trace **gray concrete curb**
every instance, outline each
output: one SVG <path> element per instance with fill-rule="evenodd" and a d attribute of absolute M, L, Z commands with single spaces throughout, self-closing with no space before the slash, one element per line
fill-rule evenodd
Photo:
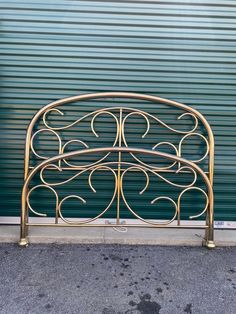
<path fill-rule="evenodd" d="M 35 227 L 30 229 L 29 238 L 30 243 L 59 243 L 63 244 L 76 243 L 86 243 L 129 244 L 163 245 L 176 246 L 201 246 L 204 235 L 204 230 L 190 229 L 163 229 L 131 228 L 127 229 L 127 232 L 120 232 L 112 228 L 95 227 L 93 228 L 59 228 Z M 19 239 L 19 225 L 0 225 L 0 243 L 17 243 Z M 229 230 L 215 230 L 215 238 L 216 246 L 236 246 L 236 230 Z"/>

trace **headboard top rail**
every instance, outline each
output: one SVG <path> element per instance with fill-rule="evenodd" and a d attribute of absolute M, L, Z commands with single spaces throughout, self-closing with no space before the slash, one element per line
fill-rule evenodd
<path fill-rule="evenodd" d="M 214 151 L 214 139 L 212 129 L 204 116 L 200 112 L 193 108 L 184 104 L 171 100 L 150 95 L 124 92 L 105 92 L 103 93 L 84 94 L 61 99 L 50 103 L 42 107 L 31 120 L 27 130 L 25 154 L 25 177 L 27 176 L 29 167 L 30 155 L 31 149 L 36 156 L 33 144 L 33 140 L 38 133 L 50 131 L 58 138 L 60 148 L 58 154 L 63 153 L 65 148 L 66 147 L 73 142 L 80 142 L 85 148 L 89 146 L 80 139 L 70 140 L 63 144 L 57 131 L 66 130 L 88 117 L 92 116 L 91 125 L 91 129 L 95 137 L 99 137 L 94 127 L 94 122 L 97 116 L 105 113 L 110 115 L 115 119 L 116 129 L 116 137 L 113 146 L 120 146 L 129 147 L 125 135 L 125 123 L 129 117 L 135 114 L 143 117 L 146 121 L 146 131 L 143 133 L 142 138 L 146 136 L 150 128 L 150 119 L 152 119 L 170 131 L 184 136 L 180 140 L 177 148 L 171 143 L 164 141 L 154 143 L 152 149 L 157 149 L 162 145 L 168 145 L 176 151 L 176 155 L 181 157 L 182 145 L 189 137 L 196 136 L 204 143 L 205 141 L 206 149 L 205 154 L 199 159 L 191 160 L 198 163 L 209 156 L 208 171 L 210 180 L 213 183 Z M 148 101 L 154 103 L 161 103 L 181 109 L 185 111 L 176 119 L 181 120 L 184 116 L 189 116 L 192 118 L 194 125 L 190 130 L 184 131 L 179 130 L 167 124 L 155 115 L 146 112 L 145 109 L 140 109 L 118 106 L 104 108 L 100 108 L 92 112 L 88 113 L 81 118 L 77 119 L 73 122 L 65 126 L 55 127 L 50 125 L 47 120 L 47 116 L 52 112 L 55 111 L 62 116 L 65 114 L 59 109 L 60 106 L 71 103 L 85 100 L 106 99 L 117 99 L 115 98 L 135 99 Z M 34 127 L 41 117 L 44 124 L 44 128 L 34 133 Z M 198 132 L 196 130 L 200 120 L 207 134 L 207 138 Z M 116 112 L 120 113 L 120 117 L 115 115 Z M 124 112 L 125 116 L 121 116 Z"/>

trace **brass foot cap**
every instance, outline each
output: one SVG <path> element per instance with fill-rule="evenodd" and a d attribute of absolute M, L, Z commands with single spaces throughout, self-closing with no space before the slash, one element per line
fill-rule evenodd
<path fill-rule="evenodd" d="M 215 243 L 213 242 L 215 241 L 207 241 L 206 244 L 207 248 L 212 249 L 216 247 Z"/>
<path fill-rule="evenodd" d="M 19 243 L 18 241 L 19 246 L 23 246 L 24 247 L 28 246 L 28 240 L 25 238 L 21 238 L 23 239 L 20 239 Z"/>

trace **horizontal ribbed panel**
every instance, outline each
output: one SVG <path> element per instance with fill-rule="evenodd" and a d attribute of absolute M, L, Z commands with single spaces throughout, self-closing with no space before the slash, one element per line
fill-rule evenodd
<path fill-rule="evenodd" d="M 235 206 L 236 202 L 236 109 L 235 105 L 236 87 L 235 73 L 236 69 L 236 6 L 235 1 L 192 0 L 154 1 L 29 1 L 8 0 L 0 2 L 1 21 L 0 28 L 1 63 L 0 67 L 1 103 L 1 135 L 0 158 L 2 169 L 2 176 L 0 193 L 1 201 L 0 215 L 18 215 L 20 211 L 20 192 L 22 183 L 25 130 L 33 114 L 44 105 L 59 98 L 90 92 L 109 91 L 126 91 L 150 94 L 179 101 L 194 107 L 204 114 L 212 126 L 216 141 L 215 176 L 215 198 L 216 220 L 236 220 Z M 168 114 L 161 110 L 162 119 L 168 122 Z M 135 187 L 129 182 L 130 194 L 134 193 Z M 151 212 L 146 212 L 146 216 L 160 218 Z M 68 110 L 68 119 L 77 113 Z M 106 198 L 102 196 L 96 203 L 100 204 Z M 107 142 L 111 132 L 107 128 Z M 125 101 L 120 101 L 120 105 L 126 105 Z M 91 205 L 90 214 L 94 214 Z"/>

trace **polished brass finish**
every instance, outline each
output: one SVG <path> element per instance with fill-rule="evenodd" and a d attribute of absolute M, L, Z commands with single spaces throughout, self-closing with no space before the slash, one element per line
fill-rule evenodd
<path fill-rule="evenodd" d="M 28 246 L 28 239 L 26 238 L 21 238 L 19 242 L 19 246 L 25 247 Z"/>
<path fill-rule="evenodd" d="M 24 176 L 25 180 L 22 193 L 21 236 L 20 245 L 25 246 L 28 242 L 27 238 L 29 226 L 69 226 L 73 227 L 77 226 L 124 227 L 120 221 L 120 202 L 122 201 L 135 218 L 139 220 L 141 224 L 125 224 L 129 227 L 190 228 L 204 228 L 206 232 L 205 245 L 210 248 L 214 248 L 214 209 L 213 182 L 214 160 L 214 140 L 211 128 L 205 118 L 196 110 L 180 103 L 158 97 L 131 93 L 99 93 L 82 95 L 63 99 L 49 104 L 41 109 L 32 119 L 27 130 L 25 152 L 25 171 Z M 70 124 L 62 127 L 51 127 L 47 119 L 48 115 L 53 111 L 63 116 L 63 112 L 55 107 L 72 102 L 100 98 L 130 98 L 162 103 L 179 108 L 185 111 L 178 119 L 188 116 L 193 120 L 193 127 L 187 131 L 178 130 L 168 125 L 159 118 L 142 110 L 124 107 L 114 107 L 99 109 L 86 115 Z M 53 187 L 65 185 L 87 171 L 88 175 L 88 183 L 92 191 L 96 193 L 92 180 L 94 171 L 111 172 L 114 178 L 114 192 L 108 205 L 95 217 L 76 221 L 65 218 L 63 214 L 63 204 L 69 199 L 74 198 L 79 202 L 86 203 L 85 199 L 78 195 L 71 195 L 61 198 Z M 150 204 L 156 204 L 161 200 L 168 201 L 174 210 L 174 215 L 169 220 L 158 222 L 145 219 L 138 215 L 128 202 L 123 187 L 123 183 L 128 172 L 142 172 L 146 179 L 146 183 L 140 194 L 144 194 L 149 185 L 149 174 L 156 176 L 167 184 L 182 189 L 176 200 L 165 196 L 155 197 Z M 107 114 L 114 119 L 115 127 L 115 139 L 112 147 L 96 148 L 89 148 L 88 144 L 79 139 L 70 140 L 64 143 L 60 136 L 59 131 L 68 129 L 86 119 L 91 118 L 90 127 L 95 137 L 99 137 L 95 128 L 96 117 Z M 173 133 L 179 134 L 181 138 L 177 146 L 169 142 L 158 142 L 154 144 L 151 150 L 129 147 L 125 134 L 125 128 L 128 118 L 133 115 L 142 117 L 146 125 L 146 130 L 142 137 L 146 136 L 150 129 L 150 121 L 161 125 Z M 43 223 L 29 223 L 29 210 L 39 217 L 47 215 L 33 209 L 30 203 L 30 194 L 38 188 L 45 188 L 50 190 L 55 198 L 55 224 Z M 187 226 L 181 226 L 181 197 L 189 190 L 197 190 L 205 196 L 205 207 L 199 214 L 188 217 L 194 219 L 206 214 L 206 226 L 197 225 Z M 58 153 L 50 158 L 38 154 L 34 142 L 35 136 L 50 131 L 58 142 Z M 182 155 L 182 149 L 185 140 L 192 136 L 198 137 L 206 143 L 206 151 L 202 157 L 198 159 L 186 160 Z M 56 171 L 73 170 L 77 172 L 68 179 L 60 182 L 52 183 L 45 180 L 44 172 L 50 169 Z M 169 166 L 160 166 L 147 164 L 137 157 L 137 153 L 154 157 L 161 157 L 172 162 Z M 176 174 L 185 173 L 193 177 L 190 184 L 176 184 L 162 175 L 167 172 Z M 98 223 L 98 219 L 102 217 L 109 209 L 116 200 L 116 223 L 111 225 Z M 87 155 L 95 154 L 94 162 L 84 165 L 75 165 L 69 160 L 73 157 Z M 84 149 L 65 153 L 65 148 L 72 143 L 77 143 L 83 144 Z M 41 182 L 38 186 L 30 187 L 31 179 L 39 172 Z M 163 153 L 157 150 L 161 145 L 167 145 L 173 150 L 174 154 Z M 205 173 L 197 164 L 208 157 L 208 168 Z M 43 121 L 44 127 L 34 133 L 33 130 L 40 117 Z M 200 120 L 207 133 L 207 137 L 197 131 Z M 41 162 L 35 166 L 30 165 L 31 153 Z M 205 190 L 194 185 L 199 177 L 205 184 Z M 132 162 L 125 161 L 122 154 L 129 154 L 132 158 Z M 118 157 L 116 161 L 108 161 L 107 157 L 112 154 Z M 100 153 L 106 154 L 100 158 L 95 157 Z"/>

